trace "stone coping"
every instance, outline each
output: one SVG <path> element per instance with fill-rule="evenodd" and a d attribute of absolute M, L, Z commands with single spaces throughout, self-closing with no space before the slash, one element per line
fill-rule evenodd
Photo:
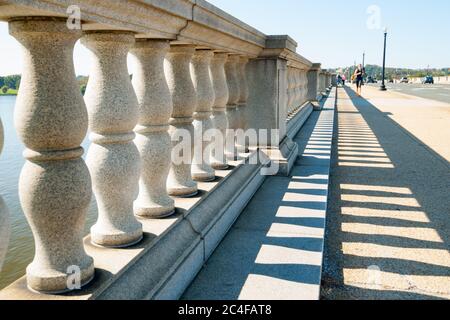
<path fill-rule="evenodd" d="M 199 183 L 199 195 L 192 198 L 175 198 L 177 214 L 169 218 L 157 220 L 147 219 L 140 219 L 144 232 L 144 239 L 133 247 L 122 249 L 101 248 L 92 244 L 88 235 L 84 240 L 86 252 L 95 259 L 96 276 L 93 281 L 79 291 L 61 295 L 39 294 L 28 289 L 24 276 L 0 292 L 0 300 L 73 300 L 116 299 L 178 299 L 212 253 L 266 177 L 260 175 L 260 171 L 270 160 L 258 151 L 254 150 L 241 160 L 230 162 L 230 170 L 216 171 L 217 179 L 210 183 Z M 259 156 L 257 165 L 249 164 L 249 160 Z"/>
<path fill-rule="evenodd" d="M 268 36 L 225 12 L 204 0 L 160 0 L 96 1 L 94 6 L 91 0 L 77 0 L 76 5 L 80 8 L 83 30 L 127 30 L 135 32 L 138 38 L 152 38 L 172 40 L 176 43 L 189 43 L 216 50 L 256 57 L 260 55 L 267 44 L 277 47 L 282 46 L 289 53 L 286 58 L 301 62 L 300 64 L 312 65 L 308 60 L 295 53 L 297 43 L 288 36 Z M 47 16 L 68 17 L 68 2 L 59 0 L 32 1 L 24 0 L 0 0 L 0 20 L 7 21 L 13 17 L 34 16 Z"/>

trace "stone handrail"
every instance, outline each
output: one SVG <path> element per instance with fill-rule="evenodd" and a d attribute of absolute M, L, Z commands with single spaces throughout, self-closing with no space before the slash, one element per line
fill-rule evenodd
<path fill-rule="evenodd" d="M 107 288 L 119 284 L 129 262 L 155 258 L 146 256 L 156 244 L 147 239 L 149 233 L 158 235 L 159 245 L 164 242 L 161 237 L 175 237 L 171 231 L 182 227 L 187 214 L 179 216 L 173 224 L 160 227 L 161 219 L 180 212 L 181 199 L 192 197 L 208 188 L 213 199 L 216 191 L 235 186 L 233 192 L 220 191 L 220 200 L 235 201 L 237 189 L 258 186 L 238 179 L 255 179 L 254 166 L 237 167 L 261 152 L 280 167 L 279 174 L 289 174 L 298 148 L 289 138 L 303 123 L 299 119 L 309 114 L 332 83 L 331 75 L 296 52 L 297 43 L 288 36 L 268 36 L 249 26 L 203 0 L 151 0 L 101 1 L 85 0 L 59 1 L 0 0 L 0 20 L 8 21 L 10 33 L 24 46 L 24 72 L 16 107 L 16 129 L 26 148 L 24 155 L 27 160 L 22 172 L 19 187 L 21 204 L 35 238 L 36 253 L 23 278 L 0 294 L 4 298 L 36 298 L 30 292 L 58 295 L 82 287 L 96 279 L 97 291 L 81 294 L 89 298 L 114 297 L 115 290 L 106 295 Z M 73 48 L 78 39 L 92 52 L 94 62 L 84 100 L 77 85 L 73 64 Z M 277 130 L 277 140 L 248 142 L 236 140 L 230 147 L 218 136 L 226 136 L 227 130 Z M 121 270 L 115 264 L 113 275 L 97 276 L 99 265 L 107 271 L 106 263 L 116 258 L 118 248 L 133 248 L 138 244 L 142 249 L 125 255 Z M 83 238 L 83 226 L 92 194 L 97 199 L 99 217 L 88 238 Z M 0 268 L 8 236 L 7 211 L 0 197 Z M 186 142 L 187 131 L 191 148 L 190 163 L 171 161 L 171 150 Z M 211 209 L 201 209 L 198 214 L 205 228 L 219 241 L 220 234 L 209 226 L 216 218 L 207 214 Z M 81 145 L 89 128 L 91 144 L 85 163 Z M 135 59 L 137 67 L 131 81 L 127 69 L 127 53 Z M 205 197 L 185 207 L 192 215 L 202 207 Z M 206 142 L 201 133 L 215 128 L 215 139 Z M 241 170 L 241 174 L 223 173 L 234 162 L 233 170 Z M 69 287 L 72 271 L 80 286 Z M 190 221 L 192 235 L 197 237 L 199 232 Z M 4 132 L 0 124 L 0 152 Z M 218 175 L 226 179 L 218 184 L 214 181 Z M 211 200 L 214 205 L 225 207 L 219 200 Z M 79 14 L 81 29 L 77 27 L 77 9 Z M 214 146 L 212 154 L 206 152 L 209 146 Z M 184 245 L 182 238 L 173 247 Z M 243 154 L 244 162 L 237 162 Z M 206 233 L 199 240 L 206 241 Z"/>

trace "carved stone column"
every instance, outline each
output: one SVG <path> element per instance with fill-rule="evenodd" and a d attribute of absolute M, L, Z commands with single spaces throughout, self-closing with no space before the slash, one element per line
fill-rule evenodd
<path fill-rule="evenodd" d="M 10 224 L 9 213 L 8 209 L 1 196 L 0 197 L 0 273 L 2 268 L 5 256 L 7 252 L 10 234 Z M 2 123 L 0 118 L 0 156 L 2 151 L 4 138 L 3 133 L 3 128 Z"/>
<path fill-rule="evenodd" d="M 307 100 L 308 82 L 307 72 L 306 70 L 302 70 L 302 104 L 303 104 L 308 101 Z"/>
<path fill-rule="evenodd" d="M 300 105 L 301 97 L 301 78 L 300 71 L 299 69 L 295 69 L 295 97 L 294 112 L 297 111 Z"/>
<path fill-rule="evenodd" d="M 287 94 L 286 98 L 287 112 L 288 116 L 292 111 L 293 107 L 293 97 L 294 99 L 293 90 L 294 83 L 293 78 L 293 68 L 289 67 L 288 66 L 286 74 L 287 78 Z"/>
<path fill-rule="evenodd" d="M 171 96 L 164 73 L 164 60 L 170 47 L 168 41 L 143 39 L 137 41 L 132 53 L 135 58 L 137 68 L 134 73 L 132 82 L 139 102 L 139 123 L 135 130 L 137 134 L 135 141 L 141 155 L 142 167 L 139 187 L 139 195 L 134 204 L 134 211 L 137 216 L 149 218 L 160 218 L 172 215 L 175 211 L 174 200 L 167 194 L 167 179 L 170 167 L 171 145 L 171 139 L 168 131 L 170 118 L 173 110 Z"/>
<path fill-rule="evenodd" d="M 224 66 L 228 58 L 228 54 L 224 53 L 215 53 L 211 65 L 211 73 L 215 95 L 215 101 L 213 107 L 213 114 L 212 118 L 214 127 L 220 135 L 215 137 L 214 146 L 214 152 L 212 153 L 211 162 L 213 168 L 217 170 L 224 170 L 228 168 L 227 160 L 225 156 L 225 144 L 226 130 L 228 127 L 228 121 L 226 113 L 226 108 L 229 97 L 229 93 Z"/>
<path fill-rule="evenodd" d="M 98 204 L 98 221 L 91 229 L 91 240 L 96 244 L 109 247 L 126 247 L 139 242 L 142 238 L 142 225 L 135 219 L 133 211 L 133 202 L 136 198 L 138 190 L 138 182 L 140 171 L 140 160 L 139 153 L 133 142 L 135 135 L 133 130 L 138 120 L 138 102 L 131 83 L 127 67 L 127 53 L 134 44 L 134 33 L 118 31 L 87 32 L 81 41 L 93 54 L 94 61 L 85 95 L 85 99 L 89 115 L 90 136 L 91 144 L 86 160 L 91 173 L 94 193 Z"/>
<path fill-rule="evenodd" d="M 239 56 L 235 55 L 230 55 L 225 65 L 225 70 L 229 94 L 226 111 L 228 122 L 228 129 L 231 129 L 235 131 L 240 128 L 240 113 L 238 109 L 238 103 L 240 99 L 240 91 L 238 74 L 238 70 L 237 66 L 239 62 Z M 229 150 L 227 150 L 228 155 L 233 159 L 237 156 L 236 143 L 234 142 L 235 136 L 229 136 L 228 138 L 233 140 L 228 141 Z"/>
<path fill-rule="evenodd" d="M 35 256 L 33 261 L 27 268 L 27 281 L 30 288 L 37 291 L 54 293 L 68 291 L 68 280 L 75 270 L 81 285 L 88 283 L 94 276 L 93 259 L 86 254 L 83 245 L 83 230 L 92 192 L 89 172 L 82 158 L 83 150 L 80 145 L 86 134 L 88 126 L 88 115 L 76 80 L 73 62 L 73 50 L 75 43 L 81 35 L 80 30 L 68 30 L 65 19 L 51 18 L 31 18 L 9 21 L 10 32 L 24 47 L 24 65 L 20 91 L 15 108 L 15 124 L 18 134 L 27 148 L 24 155 L 27 160 L 20 177 L 19 186 L 19 193 L 21 204 L 35 239 Z"/>
<path fill-rule="evenodd" d="M 203 140 L 204 133 L 212 128 L 212 105 L 214 104 L 215 96 L 210 71 L 210 66 L 214 53 L 209 50 L 197 50 L 192 60 L 191 67 L 191 73 L 193 82 L 197 95 L 197 107 L 194 116 L 194 129 L 195 127 L 194 144 L 195 148 L 194 153 L 194 157 L 192 169 L 192 176 L 195 181 L 213 181 L 215 178 L 215 172 L 210 163 L 210 155 L 206 154 L 209 149 L 210 142 Z"/>
<path fill-rule="evenodd" d="M 191 172 L 192 157 L 194 148 L 193 137 L 194 137 L 193 114 L 197 105 L 197 97 L 190 73 L 190 63 L 195 51 L 194 46 L 182 45 L 174 45 L 170 50 L 165 61 L 165 74 L 172 98 L 173 104 L 173 112 L 170 120 L 173 151 L 172 152 L 172 161 L 168 181 L 168 194 L 174 196 L 187 197 L 196 195 L 198 191 L 197 183 L 192 179 Z"/>
<path fill-rule="evenodd" d="M 240 91 L 240 97 L 238 102 L 239 120 L 239 129 L 246 131 L 248 128 L 248 117 L 247 102 L 249 95 L 248 83 L 247 78 L 247 72 L 246 68 L 249 61 L 249 57 L 240 57 L 239 62 L 237 67 L 238 69 L 238 79 Z M 237 143 L 237 148 L 238 152 L 244 152 L 244 153 L 248 152 L 248 141 L 241 141 L 238 138 Z"/>

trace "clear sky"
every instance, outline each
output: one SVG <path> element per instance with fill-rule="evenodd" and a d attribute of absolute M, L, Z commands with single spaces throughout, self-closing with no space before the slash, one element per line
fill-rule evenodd
<path fill-rule="evenodd" d="M 345 0 L 340 1 L 320 0 L 209 0 L 215 5 L 241 20 L 267 34 L 288 34 L 299 43 L 298 52 L 314 62 L 322 62 L 325 68 L 348 66 L 362 61 L 362 53 L 366 51 L 366 63 L 381 65 L 382 60 L 383 28 L 388 27 L 388 50 L 387 65 L 393 67 L 424 68 L 428 66 L 436 68 L 450 67 L 450 0 Z M 8 35 L 6 23 L 0 23 L 0 75 L 21 73 L 20 49 L 15 40 Z M 90 57 L 86 49 L 78 43 L 75 50 L 75 64 L 77 74 L 88 75 L 90 66 Z"/>

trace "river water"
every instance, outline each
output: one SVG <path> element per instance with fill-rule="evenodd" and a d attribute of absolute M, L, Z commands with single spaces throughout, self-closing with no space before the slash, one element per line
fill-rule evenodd
<path fill-rule="evenodd" d="M 0 157 L 0 193 L 9 209 L 11 216 L 12 227 L 9 248 L 4 266 L 0 276 L 0 290 L 25 274 L 26 266 L 32 261 L 34 253 L 34 243 L 32 233 L 21 208 L 18 195 L 18 182 L 20 173 L 25 161 L 22 155 L 24 147 L 16 133 L 13 119 L 16 96 L 0 96 L 0 116 L 3 123 L 5 139 L 3 151 Z M 91 226 L 95 223 L 97 215 L 97 210 L 94 197 L 90 207 L 86 224 L 85 233 L 87 234 Z M 89 143 L 87 139 L 83 143 L 83 147 L 87 150 Z"/>

